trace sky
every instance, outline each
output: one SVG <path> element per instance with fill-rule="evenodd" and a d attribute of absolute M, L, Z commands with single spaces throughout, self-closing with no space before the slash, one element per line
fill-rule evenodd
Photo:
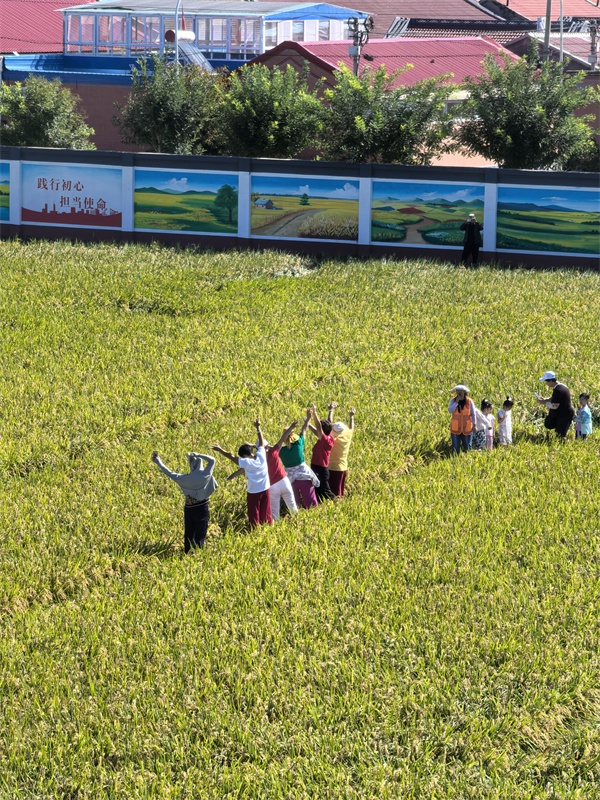
<path fill-rule="evenodd" d="M 498 194 L 499 202 L 512 203 L 532 203 L 542 206 L 550 205 L 562 207 L 571 210 L 600 213 L 600 190 L 588 189 L 567 190 L 552 188 L 531 188 L 525 187 L 511 188 L 499 187 Z"/>
<path fill-rule="evenodd" d="M 135 189 L 150 187 L 166 191 L 182 192 L 190 191 L 203 192 L 210 191 L 215 192 L 225 184 L 238 188 L 238 176 L 234 174 L 214 172 L 189 172 L 135 169 Z"/>
<path fill-rule="evenodd" d="M 269 176 L 270 177 L 252 176 L 251 183 L 251 191 L 265 196 L 272 194 L 295 196 L 301 196 L 306 193 L 310 197 L 349 200 L 357 201 L 359 194 L 359 182 L 346 180 L 309 178 L 303 176 L 295 178 L 291 177 Z"/>
<path fill-rule="evenodd" d="M 438 183 L 425 183 L 386 181 L 373 180 L 373 201 L 382 202 L 389 198 L 405 201 L 414 201 L 417 197 L 425 201 L 436 201 L 440 199 L 445 199 L 451 202 L 461 200 L 465 202 L 484 199 L 484 186 L 469 186 L 453 183 L 442 184 Z"/>

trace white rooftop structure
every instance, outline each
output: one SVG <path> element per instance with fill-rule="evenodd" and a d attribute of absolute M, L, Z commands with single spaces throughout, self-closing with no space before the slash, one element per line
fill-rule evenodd
<path fill-rule="evenodd" d="M 214 62 L 247 61 L 285 41 L 339 41 L 348 38 L 347 20 L 352 17 L 367 18 L 367 13 L 324 3 L 292 3 L 228 0 L 119 0 L 101 0 L 95 3 L 62 8 L 64 23 L 64 54 L 105 55 L 135 57 L 171 51 L 174 40 L 185 42 L 183 48 L 189 59 L 195 51 Z"/>

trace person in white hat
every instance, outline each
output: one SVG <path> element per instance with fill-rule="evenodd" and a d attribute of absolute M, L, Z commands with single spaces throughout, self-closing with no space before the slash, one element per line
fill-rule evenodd
<path fill-rule="evenodd" d="M 572 404 L 570 392 L 567 386 L 558 381 L 556 375 L 553 371 L 547 371 L 539 378 L 540 382 L 544 382 L 548 388 L 552 390 L 552 394 L 548 397 L 544 397 L 538 394 L 537 395 L 538 402 L 543 405 L 548 409 L 548 413 L 544 421 L 544 426 L 550 430 L 555 430 L 558 436 L 564 439 L 567 434 L 575 415 L 575 411 Z"/>
<path fill-rule="evenodd" d="M 349 422 L 347 426 L 341 421 L 333 422 L 334 410 L 338 407 L 338 403 L 331 401 L 328 407 L 328 420 L 332 425 L 332 432 L 334 443 L 330 456 L 329 469 L 330 473 L 329 484 L 332 491 L 338 497 L 343 497 L 348 470 L 348 454 L 352 440 L 354 428 L 355 409 L 351 408 L 349 412 Z"/>
<path fill-rule="evenodd" d="M 458 384 L 451 390 L 452 398 L 450 401 L 448 409 L 452 415 L 451 424 L 451 437 L 453 450 L 456 454 L 460 454 L 461 450 L 468 451 L 472 449 L 472 435 L 476 425 L 476 412 L 474 403 L 468 396 L 470 391 L 468 387 L 463 384 Z"/>
<path fill-rule="evenodd" d="M 464 232 L 463 245 L 463 251 L 461 259 L 461 264 L 466 265 L 469 256 L 471 256 L 472 262 L 472 266 L 476 266 L 478 261 L 479 250 L 483 242 L 481 232 L 483 229 L 483 225 L 477 221 L 474 214 L 470 213 L 466 221 L 460 226 L 460 230 Z"/>

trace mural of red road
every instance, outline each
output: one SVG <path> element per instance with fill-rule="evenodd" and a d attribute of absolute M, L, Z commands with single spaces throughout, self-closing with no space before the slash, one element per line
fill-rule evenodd
<path fill-rule="evenodd" d="M 321 212 L 318 208 L 313 210 L 304 210 L 287 214 L 272 222 L 260 227 L 252 228 L 252 234 L 260 236 L 276 236 L 300 238 L 299 228 L 307 219 Z"/>

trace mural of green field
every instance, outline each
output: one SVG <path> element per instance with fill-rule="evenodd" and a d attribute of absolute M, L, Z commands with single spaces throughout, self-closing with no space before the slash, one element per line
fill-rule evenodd
<path fill-rule="evenodd" d="M 356 241 L 358 237 L 358 182 L 317 179 L 304 180 L 284 177 L 253 177 L 251 200 L 251 231 L 253 235 L 298 238 L 334 239 Z"/>
<path fill-rule="evenodd" d="M 600 196 L 598 192 L 572 191 L 561 191 L 559 195 L 548 189 L 500 188 L 498 193 L 497 248 L 508 250 L 527 250 L 557 252 L 571 252 L 600 254 Z"/>
<path fill-rule="evenodd" d="M 446 245 L 460 246 L 463 242 L 463 232 L 459 229 L 469 213 L 475 213 L 481 222 L 483 218 L 483 187 L 422 183 L 410 183 L 387 181 L 374 181 L 371 224 L 371 238 L 373 242 Z"/>
<path fill-rule="evenodd" d="M 157 170 L 136 170 L 136 184 L 134 198 L 134 225 L 136 229 L 236 234 L 238 229 L 238 202 L 237 177 L 223 174 L 205 175 L 174 173 L 167 173 Z"/>
<path fill-rule="evenodd" d="M 4 176 L 2 171 L 0 171 L 0 221 L 9 221 L 10 186 L 8 180 L 3 180 Z"/>

